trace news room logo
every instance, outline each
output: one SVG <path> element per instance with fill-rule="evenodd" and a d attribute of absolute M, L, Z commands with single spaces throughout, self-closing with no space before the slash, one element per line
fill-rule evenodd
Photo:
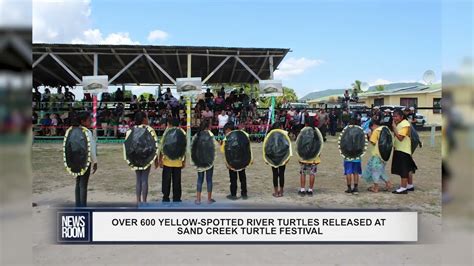
<path fill-rule="evenodd" d="M 57 241 L 62 243 L 67 242 L 90 242 L 90 212 L 58 212 L 57 215 L 58 222 Z"/>

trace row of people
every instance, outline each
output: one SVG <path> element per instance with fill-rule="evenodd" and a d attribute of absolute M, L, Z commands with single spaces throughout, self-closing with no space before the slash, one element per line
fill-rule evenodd
<path fill-rule="evenodd" d="M 368 189 L 373 192 L 379 192 L 379 183 L 384 182 L 386 190 L 390 190 L 392 186 L 385 171 L 386 160 L 382 159 L 378 146 L 383 126 L 376 119 L 370 123 L 370 131 L 368 138 L 371 148 L 371 155 L 366 168 L 362 175 L 361 158 L 344 159 L 344 173 L 347 183 L 346 193 L 359 194 L 358 188 L 359 174 L 367 182 L 373 185 Z M 394 120 L 391 129 L 394 133 L 393 154 L 391 173 L 401 176 L 401 183 L 399 188 L 392 192 L 396 194 L 405 194 L 409 191 L 414 191 L 413 180 L 413 174 L 417 168 L 411 155 L 412 151 L 410 145 L 410 126 L 402 111 L 396 109 L 393 116 Z M 162 202 L 169 202 L 171 193 L 173 202 L 180 202 L 182 193 L 181 188 L 181 171 L 186 165 L 186 155 L 179 158 L 171 158 L 162 151 L 156 150 L 159 155 L 153 160 L 155 168 L 162 168 Z M 90 173 L 94 173 L 97 169 L 96 146 L 89 129 L 91 121 L 89 112 L 81 112 L 72 127 L 82 127 L 90 139 L 91 153 L 90 163 L 87 168 L 76 174 L 76 206 L 81 207 L 87 206 L 87 186 Z M 302 196 L 313 196 L 315 177 L 321 160 L 319 151 L 316 157 L 306 161 L 300 155 L 300 188 L 297 193 Z M 248 195 L 245 167 L 241 169 L 235 169 L 229 165 L 226 158 L 226 164 L 229 172 L 230 188 L 230 194 L 226 197 L 231 200 L 238 199 L 237 194 L 238 180 L 240 180 L 241 191 L 240 195 L 242 199 L 247 199 Z M 212 196 L 214 167 L 213 166 L 197 172 L 196 205 L 201 203 L 202 186 L 205 178 L 207 183 L 207 203 L 215 202 Z M 148 177 L 152 166 L 148 165 L 145 168 L 136 168 L 136 196 L 137 204 L 147 202 L 148 188 Z M 272 165 L 274 197 L 280 197 L 284 196 L 285 172 L 289 157 L 285 162 L 277 166 Z M 225 159 L 227 155 L 224 149 L 225 144 L 230 133 L 234 131 L 234 126 L 228 122 L 223 128 L 226 138 L 220 141 L 221 149 Z M 146 127 L 149 122 L 145 112 L 138 112 L 135 116 L 135 125 Z M 210 130 L 210 125 L 205 119 L 195 137 L 205 133 L 211 135 Z M 284 133 L 282 123 L 276 122 L 272 127 L 267 137 L 271 135 L 272 130 L 278 130 Z M 168 129 L 179 127 L 177 120 L 169 120 Z M 132 130 L 127 131 L 127 137 L 131 134 Z M 288 142 L 289 147 L 291 151 L 291 143 Z M 307 187 L 305 181 L 310 181 Z M 75 156 L 73 153 L 68 156 Z"/>

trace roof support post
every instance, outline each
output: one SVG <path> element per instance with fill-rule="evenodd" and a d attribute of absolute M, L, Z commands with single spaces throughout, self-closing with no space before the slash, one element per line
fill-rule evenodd
<path fill-rule="evenodd" d="M 139 54 L 130 62 L 125 66 L 113 77 L 109 80 L 109 84 L 110 84 L 124 72 L 143 56 L 143 54 Z"/>
<path fill-rule="evenodd" d="M 174 79 L 161 67 L 150 55 L 146 54 L 145 53 L 146 58 L 154 65 L 160 70 L 160 72 L 164 74 L 169 80 L 173 82 L 173 84 L 176 84 L 176 80 Z"/>
<path fill-rule="evenodd" d="M 261 80 L 258 75 L 254 73 L 250 67 L 237 56 L 234 56 L 239 63 L 251 74 L 259 81 Z"/>
<path fill-rule="evenodd" d="M 98 75 L 98 55 L 99 54 L 95 53 L 93 55 L 94 64 L 93 65 L 93 75 L 96 76 Z"/>
<path fill-rule="evenodd" d="M 65 65 L 57 56 L 52 53 L 49 53 L 50 56 L 68 73 L 71 77 L 77 81 L 77 83 L 81 83 L 81 80 Z"/>
<path fill-rule="evenodd" d="M 187 54 L 187 77 L 190 78 L 191 78 L 192 74 L 192 56 L 191 54 Z"/>
<path fill-rule="evenodd" d="M 208 74 L 208 76 L 201 82 L 204 84 L 221 68 L 231 56 L 227 56 L 217 67 L 212 70 L 212 72 Z"/>
<path fill-rule="evenodd" d="M 269 65 L 270 75 L 270 79 L 273 80 L 274 78 L 273 71 L 274 73 L 273 57 L 274 56 L 270 56 L 269 59 Z"/>

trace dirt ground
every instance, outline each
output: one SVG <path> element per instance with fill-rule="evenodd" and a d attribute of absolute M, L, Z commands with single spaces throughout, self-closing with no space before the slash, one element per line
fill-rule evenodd
<path fill-rule="evenodd" d="M 262 161 L 262 143 L 252 143 L 254 162 L 247 170 L 248 193 L 249 197 L 247 201 L 240 200 L 236 201 L 249 206 L 262 204 L 284 208 L 301 207 L 324 208 L 376 208 L 407 209 L 420 212 L 419 245 L 360 245 L 345 249 L 346 245 L 295 245 L 276 245 L 271 248 L 259 245 L 225 245 L 217 246 L 209 245 L 201 246 L 185 245 L 177 247 L 161 245 L 159 249 L 152 245 L 138 246 L 130 245 L 108 246 L 61 246 L 52 244 L 51 218 L 56 206 L 74 206 L 74 180 L 64 169 L 61 144 L 34 144 L 32 148 L 33 190 L 33 201 L 39 205 L 33 209 L 33 219 L 37 229 L 33 237 L 33 252 L 35 264 L 91 264 L 114 263 L 132 265 L 140 263 L 165 263 L 165 256 L 168 264 L 259 264 L 296 264 L 295 257 L 307 258 L 302 264 L 310 264 L 328 262 L 348 264 L 357 263 L 373 263 L 383 264 L 416 263 L 439 264 L 437 236 L 441 230 L 441 177 L 440 136 L 437 134 L 435 147 L 430 147 L 429 133 L 420 132 L 424 146 L 415 152 L 414 159 L 418 167 L 414 180 L 416 191 L 407 195 L 395 195 L 389 192 L 372 193 L 367 191 L 369 184 L 361 180 L 359 184 L 360 193 L 356 196 L 343 193 L 346 188 L 342 160 L 337 147 L 337 137 L 329 136 L 323 150 L 315 184 L 315 193 L 313 197 L 301 197 L 296 194 L 299 184 L 299 167 L 297 155 L 293 156 L 286 168 L 285 197 L 277 198 L 272 197 L 272 175 L 270 167 Z M 91 206 L 133 206 L 135 199 L 135 178 L 134 173 L 123 159 L 122 144 L 99 144 L 98 149 L 99 169 L 89 182 L 89 192 L 88 201 Z M 221 154 L 217 153 L 214 174 L 214 197 L 218 203 L 229 203 L 225 197 L 229 192 L 229 177 Z M 195 197 L 196 181 L 197 177 L 195 169 L 188 161 L 186 168 L 182 171 L 183 202 L 191 207 Z M 158 203 L 161 199 L 161 169 L 152 169 L 149 181 L 149 201 Z M 358 262 L 344 259 L 344 253 L 349 257 L 360 251 Z M 396 186 L 400 177 L 389 175 Z M 363 170 L 369 157 L 367 153 L 363 160 Z M 374 258 L 367 254 L 368 249 L 374 251 Z M 385 257 L 384 252 L 390 252 L 390 258 Z M 391 161 L 386 165 L 389 174 Z M 213 250 L 213 256 L 209 257 L 209 250 Z M 241 254 L 249 254 L 243 258 Z"/>

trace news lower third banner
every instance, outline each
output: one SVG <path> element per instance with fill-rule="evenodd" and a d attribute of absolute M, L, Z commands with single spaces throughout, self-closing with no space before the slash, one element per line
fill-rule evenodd
<path fill-rule="evenodd" d="M 157 211 L 125 210 L 58 210 L 57 215 L 57 243 L 62 244 L 140 243 L 274 243 L 349 242 L 416 242 L 418 238 L 418 216 L 416 212 L 389 211 L 313 211 L 303 210 L 299 211 L 269 210 L 206 210 L 202 211 L 190 210 Z"/>

